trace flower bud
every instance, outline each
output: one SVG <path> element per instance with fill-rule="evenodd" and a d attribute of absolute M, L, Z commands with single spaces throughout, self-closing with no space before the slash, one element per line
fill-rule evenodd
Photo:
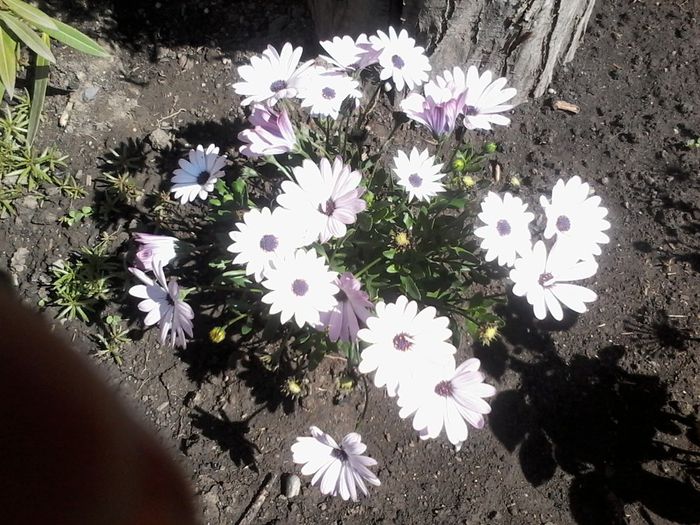
<path fill-rule="evenodd" d="M 466 188 L 470 189 L 474 187 L 476 183 L 475 179 L 470 175 L 464 175 L 462 178 L 462 182 Z"/>
<path fill-rule="evenodd" d="M 498 327 L 494 325 L 487 325 L 480 331 L 479 336 L 481 343 L 485 346 L 489 346 L 492 341 L 498 336 Z"/>
<path fill-rule="evenodd" d="M 484 145 L 484 152 L 488 154 L 491 154 L 496 152 L 498 148 L 498 145 L 494 142 L 489 142 Z"/>
<path fill-rule="evenodd" d="M 521 186 L 521 182 L 519 178 L 517 176 L 513 176 L 510 180 L 510 184 L 515 188 L 519 188 Z"/>
<path fill-rule="evenodd" d="M 285 390 L 290 396 L 295 397 L 299 396 L 302 392 L 302 388 L 301 384 L 297 381 L 293 379 L 287 379 L 285 386 Z"/>
<path fill-rule="evenodd" d="M 453 171 L 461 173 L 462 172 L 463 172 L 466 167 L 466 163 L 464 159 L 459 157 L 454 159 L 452 163 L 452 167 Z"/>
<path fill-rule="evenodd" d="M 210 329 L 209 335 L 210 341 L 217 344 L 221 342 L 225 339 L 226 333 L 225 328 L 218 326 Z"/>

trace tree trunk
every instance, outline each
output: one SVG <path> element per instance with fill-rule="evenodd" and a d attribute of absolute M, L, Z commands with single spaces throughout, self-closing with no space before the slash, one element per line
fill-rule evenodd
<path fill-rule="evenodd" d="M 551 80 L 556 64 L 568 62 L 572 59 L 585 31 L 596 0 L 308 0 L 319 38 L 324 39 L 335 35 L 368 33 L 401 23 L 426 49 L 431 58 L 434 73 L 455 65 L 476 65 L 482 69 L 489 69 L 509 78 L 509 83 L 518 89 L 520 102 L 528 95 L 538 97 L 544 93 Z"/>

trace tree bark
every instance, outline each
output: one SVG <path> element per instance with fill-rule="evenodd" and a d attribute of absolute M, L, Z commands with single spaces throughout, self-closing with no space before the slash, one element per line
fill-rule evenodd
<path fill-rule="evenodd" d="M 324 39 L 336 35 L 370 33 L 391 25 L 404 27 L 430 55 L 434 73 L 455 66 L 477 65 L 481 69 L 489 69 L 509 78 L 509 84 L 517 88 L 519 102 L 529 96 L 538 97 L 544 93 L 552 78 L 556 65 L 571 61 L 581 41 L 596 0 L 308 0 L 319 38 Z"/>

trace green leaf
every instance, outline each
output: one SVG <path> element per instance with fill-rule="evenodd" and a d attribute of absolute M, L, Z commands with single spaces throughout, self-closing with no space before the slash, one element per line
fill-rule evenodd
<path fill-rule="evenodd" d="M 3 3 L 18 16 L 28 22 L 37 26 L 42 29 L 58 29 L 53 19 L 37 8 L 20 0 L 3 0 Z"/>
<path fill-rule="evenodd" d="M 44 57 L 50 62 L 55 63 L 55 58 L 48 47 L 44 43 L 39 35 L 35 32 L 24 22 L 7 11 L 0 11 L 0 19 L 10 31 L 21 41 L 37 54 Z"/>
<path fill-rule="evenodd" d="M 410 276 L 402 275 L 401 274 L 400 278 L 403 290 L 412 298 L 417 300 L 421 300 L 421 294 L 414 280 Z"/>
<path fill-rule="evenodd" d="M 27 144 L 31 146 L 33 143 L 39 128 L 41 115 L 45 100 L 45 95 L 49 80 L 49 63 L 43 56 L 37 55 L 32 73 L 34 79 L 31 97 L 31 104 L 28 127 L 27 138 Z M 42 39 L 47 46 L 50 46 L 50 38 L 46 33 L 42 33 Z"/>
<path fill-rule="evenodd" d="M 0 80 L 11 99 L 14 95 L 14 90 L 17 64 L 15 51 L 16 47 L 16 43 L 8 33 L 0 26 Z"/>
<path fill-rule="evenodd" d="M 46 32 L 53 38 L 77 50 L 87 54 L 99 57 L 108 57 L 109 53 L 105 50 L 91 38 L 74 28 L 58 20 L 53 20 L 57 27 L 56 31 L 47 29 Z"/>

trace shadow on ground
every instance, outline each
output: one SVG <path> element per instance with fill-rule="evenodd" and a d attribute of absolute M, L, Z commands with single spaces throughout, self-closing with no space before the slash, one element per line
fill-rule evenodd
<path fill-rule="evenodd" d="M 520 388 L 499 393 L 493 401 L 490 423 L 495 435 L 511 453 L 517 450 L 523 474 L 536 487 L 550 480 L 559 468 L 573 477 L 569 492 L 572 514 L 577 524 L 626 523 L 624 505 L 638 502 L 661 517 L 680 523 L 698 523 L 700 519 L 700 493 L 689 481 L 700 464 L 698 453 L 677 448 L 668 443 L 670 436 L 678 436 L 697 426 L 695 421 L 667 412 L 668 393 L 666 385 L 657 377 L 627 372 L 618 365 L 625 349 L 615 345 L 600 349 L 595 357 L 577 355 L 568 363 L 557 354 L 550 337 L 532 322 L 531 312 L 517 311 L 519 305 L 504 313 L 506 320 L 505 341 L 478 354 L 486 370 L 498 374 L 507 368 L 520 375 Z M 681 471 L 679 475 L 666 474 L 668 465 L 670 471 Z"/>

